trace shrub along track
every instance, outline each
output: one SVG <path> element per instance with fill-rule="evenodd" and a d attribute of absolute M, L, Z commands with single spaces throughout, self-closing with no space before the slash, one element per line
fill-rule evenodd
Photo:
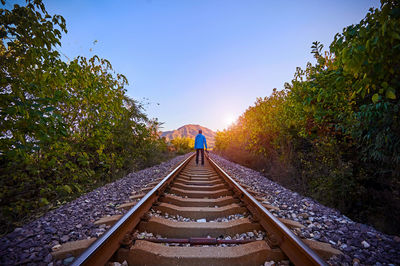
<path fill-rule="evenodd" d="M 248 188 L 247 190 L 224 172 L 215 162 L 208 157 L 204 166 L 196 166 L 193 155 L 185 160 L 166 177 L 142 189 L 142 193 L 131 195 L 131 201 L 119 207 L 131 209 L 125 214 L 102 218 L 96 223 L 100 224 L 113 225 L 107 232 L 98 239 L 83 240 L 64 244 L 59 250 L 53 253 L 54 258 L 62 258 L 71 254 L 75 256 L 85 250 L 74 262 L 75 265 L 102 265 L 108 262 L 120 262 L 127 261 L 129 265 L 260 265 L 267 261 L 279 262 L 285 264 L 289 260 L 296 265 L 324 265 L 325 261 L 321 257 L 325 259 L 340 252 L 332 248 L 329 244 L 307 240 L 302 240 L 295 235 L 295 230 L 303 225 L 293 221 L 277 218 L 267 210 L 277 208 L 263 203 L 263 199 L 258 197 L 255 192 Z"/>

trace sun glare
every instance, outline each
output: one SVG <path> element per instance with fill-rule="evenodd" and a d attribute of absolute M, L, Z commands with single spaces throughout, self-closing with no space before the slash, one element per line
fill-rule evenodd
<path fill-rule="evenodd" d="M 226 127 L 230 126 L 231 125 L 236 121 L 236 117 L 231 114 L 227 115 L 226 115 L 224 119 L 224 123 Z"/>

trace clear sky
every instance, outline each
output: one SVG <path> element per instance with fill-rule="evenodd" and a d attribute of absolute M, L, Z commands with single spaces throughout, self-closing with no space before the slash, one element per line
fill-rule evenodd
<path fill-rule="evenodd" d="M 370 7 L 380 7 L 379 1 L 365 0 L 265 1 L 241 0 L 184 0 L 179 1 L 167 0 L 134 0 L 128 1 L 116 0 L 112 1 L 98 0 L 89 1 L 77 0 L 43 0 L 50 14 L 60 14 L 66 18 L 68 33 L 63 37 L 61 51 L 71 59 L 79 55 L 87 56 L 98 55 L 109 60 L 116 71 L 125 75 L 129 80 L 128 95 L 146 103 L 146 114 L 164 123 L 163 130 L 171 130 L 190 123 L 203 125 L 213 130 L 221 130 L 253 104 L 257 97 L 269 96 L 273 88 L 282 89 L 285 82 L 291 81 L 297 66 L 304 68 L 308 60 L 314 63 L 310 47 L 313 41 L 319 41 L 328 47 L 337 32 L 341 32 L 344 27 L 357 23 L 365 16 Z"/>

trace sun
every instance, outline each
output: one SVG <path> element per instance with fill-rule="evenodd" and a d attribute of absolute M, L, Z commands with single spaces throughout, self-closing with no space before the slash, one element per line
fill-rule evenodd
<path fill-rule="evenodd" d="M 229 126 L 236 122 L 236 117 L 234 115 L 230 114 L 229 114 L 225 116 L 224 119 L 224 123 L 227 128 Z"/>

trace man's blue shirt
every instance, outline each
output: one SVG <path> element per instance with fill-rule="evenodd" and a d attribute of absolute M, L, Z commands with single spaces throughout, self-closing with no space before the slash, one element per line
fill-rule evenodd
<path fill-rule="evenodd" d="M 205 146 L 205 149 L 207 149 L 207 145 L 205 136 L 201 134 L 198 134 L 195 139 L 195 143 L 194 148 L 197 149 L 204 149 Z"/>

